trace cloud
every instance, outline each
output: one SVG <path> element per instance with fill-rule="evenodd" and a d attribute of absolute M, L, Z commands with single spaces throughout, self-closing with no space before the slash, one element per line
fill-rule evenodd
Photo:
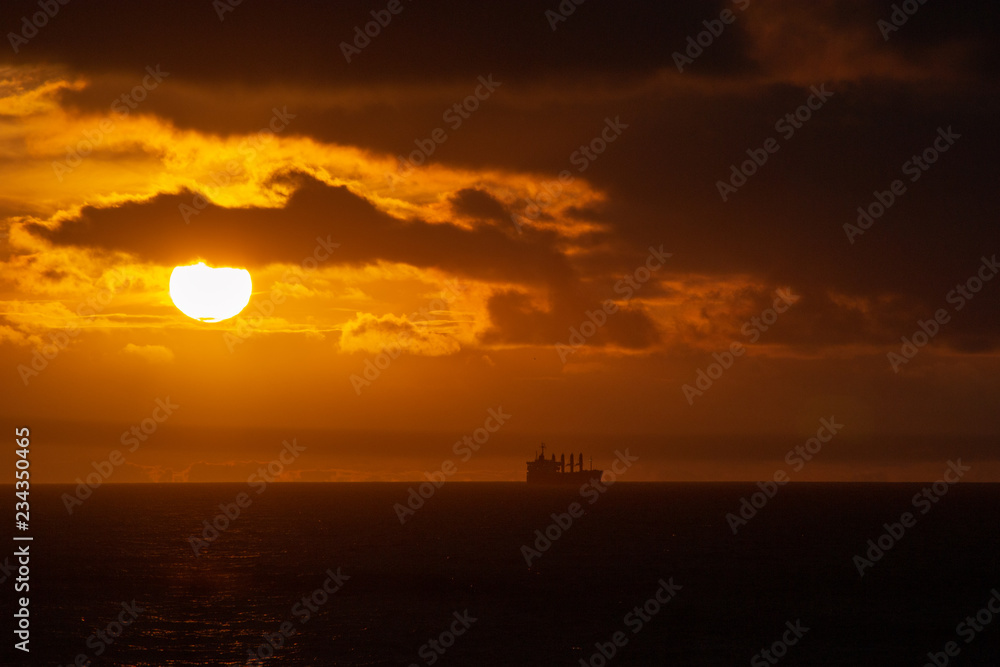
<path fill-rule="evenodd" d="M 210 3 L 191 1 L 176 3 L 168 14 L 153 11 L 156 5 L 146 0 L 122 6 L 116 13 L 78 11 L 50 21 L 16 58 L 18 62 L 63 62 L 86 74 L 102 70 L 127 71 L 138 63 L 153 65 L 160 63 L 175 73 L 210 84 L 222 82 L 315 84 L 323 81 L 344 86 L 366 82 L 401 82 L 419 77 L 449 80 L 497 71 L 518 79 L 535 76 L 540 61 L 547 61 L 563 73 L 595 68 L 610 78 L 655 69 L 670 59 L 660 46 L 663 37 L 683 37 L 684 26 L 696 23 L 712 11 L 711 3 L 672 5 L 644 4 L 629 8 L 595 5 L 580 9 L 572 17 L 573 28 L 553 33 L 540 4 L 521 0 L 502 5 L 472 7 L 460 0 L 448 0 L 428 8 L 406 5 L 369 47 L 347 64 L 339 43 L 351 40 L 354 29 L 372 19 L 366 7 L 336 3 L 293 2 L 279 5 L 241 5 L 220 22 Z M 0 19 L 3 25 L 18 26 L 21 16 L 37 9 L 37 3 L 17 0 L 3 4 Z M 446 32 L 450 46 L 446 49 L 427 48 L 427 35 Z M 199 43 L 197 51 L 178 41 L 177 34 L 189 35 Z M 601 57 L 581 60 L 577 53 L 601 53 Z M 619 37 L 628 34 L 631 48 L 623 49 Z M 485 29 L 467 30 L 469 24 L 478 24 Z M 260 48 L 279 43 L 282 48 Z M 8 50 L 5 60 L 15 59 Z"/>
<path fill-rule="evenodd" d="M 745 24 L 749 39 L 748 56 L 757 62 L 764 77 L 772 81 L 803 85 L 872 79 L 920 82 L 934 80 L 953 84 L 969 79 L 969 66 L 987 45 L 976 29 L 973 13 L 940 4 L 936 6 L 921 6 L 919 13 L 885 39 L 877 21 L 888 19 L 893 10 L 884 4 L 863 0 L 819 0 L 805 4 L 792 0 L 772 0 L 754 4 L 739 18 Z M 932 32 L 922 28 L 927 25 L 935 25 Z"/>
<path fill-rule="evenodd" d="M 474 219 L 491 221 L 503 224 L 509 222 L 509 213 L 504 205 L 487 192 L 474 188 L 463 188 L 453 195 L 450 200 L 454 211 L 457 215 L 470 217 Z"/>
<path fill-rule="evenodd" d="M 461 348 L 459 341 L 446 331 L 442 331 L 426 324 L 421 327 L 406 318 L 389 314 L 380 317 L 366 313 L 357 313 L 356 317 L 343 326 L 340 347 L 345 352 L 366 352 L 372 354 L 386 352 L 393 356 L 398 355 L 400 351 L 418 355 L 431 356 L 451 355 L 458 352 Z"/>
<path fill-rule="evenodd" d="M 170 265 L 183 264 L 202 258 L 217 265 L 260 267 L 279 262 L 299 264 L 320 246 L 332 263 L 362 264 L 383 260 L 441 269 L 455 274 L 506 281 L 509 266 L 520 265 L 523 279 L 536 282 L 566 278 L 572 272 L 564 257 L 552 247 L 555 235 L 540 232 L 523 241 L 491 227 L 468 230 L 449 224 L 430 223 L 419 219 L 401 220 L 378 209 L 372 202 L 342 186 L 330 186 L 304 174 L 294 174 L 286 177 L 297 185 L 283 208 L 227 208 L 210 203 L 186 225 L 179 207 L 192 205 L 193 193 L 161 194 L 147 201 L 127 202 L 111 207 L 84 206 L 79 215 L 62 221 L 55 228 L 37 223 L 26 224 L 27 231 L 58 246 L 86 247 L 131 253 L 141 260 Z"/>
<path fill-rule="evenodd" d="M 541 305 L 527 293 L 512 289 L 498 291 L 489 298 L 488 306 L 491 328 L 482 335 L 483 342 L 490 344 L 527 344 L 553 346 L 557 343 L 568 344 L 572 335 L 586 322 L 598 324 L 593 335 L 584 337 L 587 347 L 608 347 L 634 350 L 652 348 L 662 341 L 655 322 L 641 305 L 622 303 L 615 312 L 602 318 L 602 301 L 596 292 L 576 290 L 563 294 L 555 294 L 548 304 Z"/>
<path fill-rule="evenodd" d="M 157 345 L 137 345 L 129 342 L 122 350 L 123 353 L 136 356 L 152 364 L 165 364 L 174 362 L 174 352 L 165 346 Z"/>
<path fill-rule="evenodd" d="M 7 325 L 0 325 L 0 343 L 8 341 L 16 345 L 27 345 L 31 343 L 31 339 L 27 335 L 15 328 Z"/>

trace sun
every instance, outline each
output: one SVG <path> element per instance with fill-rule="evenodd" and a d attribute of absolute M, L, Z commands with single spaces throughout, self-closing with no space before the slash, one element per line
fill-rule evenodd
<path fill-rule="evenodd" d="M 249 302 L 252 292 L 252 283 L 250 274 L 246 269 L 209 267 L 203 261 L 193 265 L 175 267 L 171 274 L 169 284 L 169 294 L 175 306 L 187 316 L 205 322 L 219 322 L 237 315 Z"/>

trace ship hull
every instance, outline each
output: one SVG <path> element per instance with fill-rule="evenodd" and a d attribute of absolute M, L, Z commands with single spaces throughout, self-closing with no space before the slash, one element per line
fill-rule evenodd
<path fill-rule="evenodd" d="M 527 483 L 531 485 L 550 486 L 580 486 L 595 481 L 600 482 L 603 472 L 602 470 L 587 470 L 562 473 L 558 472 L 554 473 L 529 471 L 527 475 Z"/>

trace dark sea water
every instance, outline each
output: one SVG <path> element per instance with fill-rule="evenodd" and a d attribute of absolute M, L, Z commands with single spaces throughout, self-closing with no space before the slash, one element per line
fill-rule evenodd
<path fill-rule="evenodd" d="M 31 489 L 31 658 L 13 650 L 13 574 L 5 575 L 3 664 L 70 665 L 82 653 L 96 665 L 240 665 L 284 624 L 295 632 L 260 665 L 524 665 L 690 665 L 924 665 L 951 640 L 960 650 L 952 665 L 1000 665 L 1000 615 L 993 617 L 967 642 L 956 626 L 985 607 L 1000 579 L 1000 485 L 956 484 L 924 514 L 910 500 L 924 484 L 792 484 L 784 487 L 734 536 L 724 516 L 757 489 L 753 484 L 616 484 L 592 504 L 574 489 L 541 489 L 513 483 L 481 484 L 451 482 L 444 485 L 402 526 L 392 506 L 406 501 L 409 484 L 272 484 L 259 496 L 244 484 L 102 486 L 70 517 L 59 498 L 71 487 L 44 486 Z M 197 557 L 187 538 L 247 490 L 253 502 Z M 584 512 L 528 567 L 520 549 L 575 500 Z M 909 510 L 917 520 L 861 578 L 852 559 Z M 304 619 L 302 601 L 340 569 L 342 585 Z M 133 600 L 142 610 L 109 646 L 97 638 Z M 632 610 L 654 598 L 663 581 L 680 587 L 667 603 L 648 603 L 641 624 Z M 616 631 L 622 644 L 608 660 L 595 651 L 599 642 L 610 652 Z M 782 658 L 757 656 L 777 641 Z M 431 638 L 450 645 L 439 653 L 427 645 Z M 808 629 L 797 639 L 785 622 Z M 454 619 L 467 611 L 467 627 Z M 783 634 L 796 644 L 781 645 Z"/>

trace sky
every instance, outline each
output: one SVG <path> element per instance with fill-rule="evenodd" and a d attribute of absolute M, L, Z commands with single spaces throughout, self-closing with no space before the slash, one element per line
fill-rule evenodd
<path fill-rule="evenodd" d="M 1000 395 L 997 256 L 998 55 L 996 3 L 755 0 L 629 4 L 516 0 L 496 5 L 408 0 L 362 3 L 14 1 L 0 10 L 0 333 L 4 424 L 32 428 L 37 481 L 74 483 L 121 455 L 104 482 L 241 481 L 294 440 L 306 450 L 276 477 L 290 481 L 416 481 L 454 461 L 457 480 L 523 481 L 524 464 L 544 441 L 551 452 L 581 452 L 605 469 L 625 447 L 638 458 L 631 481 L 759 480 L 785 468 L 799 481 L 934 481 L 954 459 L 973 466 L 966 479 L 999 482 L 997 399 Z M 198 263 L 249 270 L 254 292 L 240 315 L 215 324 L 192 319 L 176 308 L 168 288 L 173 268 Z M 787 453 L 815 438 L 809 460 L 796 471 Z"/>

